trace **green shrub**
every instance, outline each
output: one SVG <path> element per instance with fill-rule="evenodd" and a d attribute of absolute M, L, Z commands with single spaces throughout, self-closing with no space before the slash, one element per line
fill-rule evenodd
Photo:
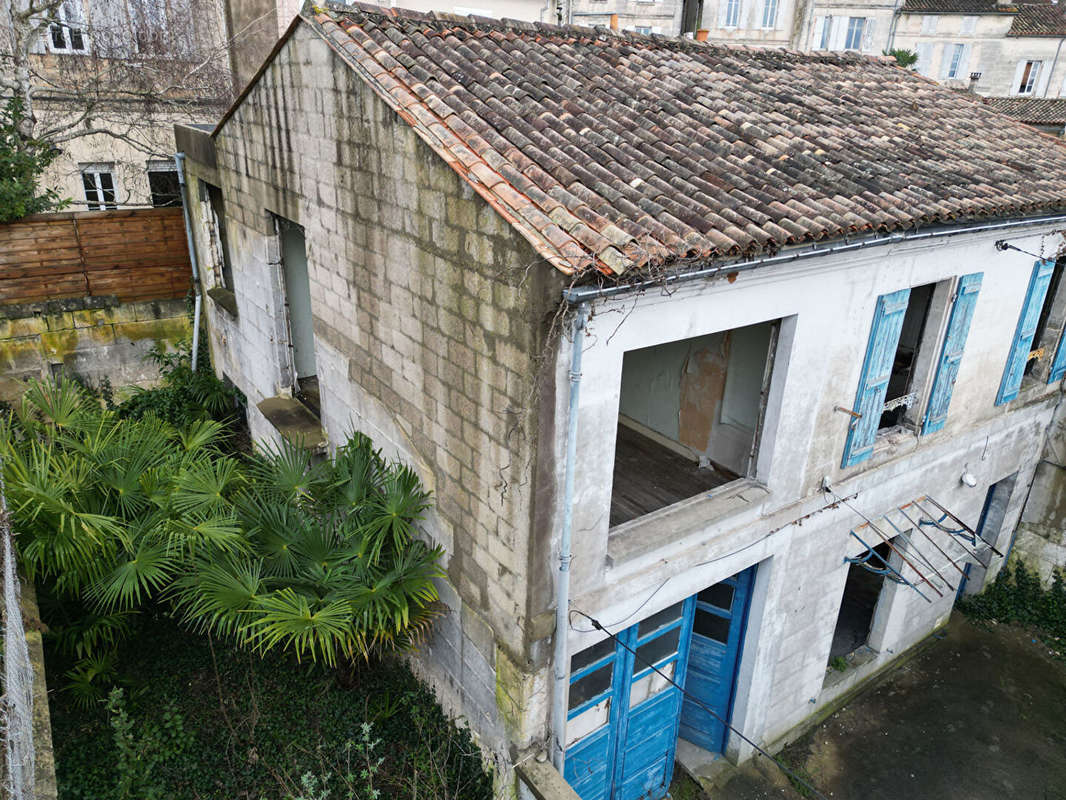
<path fill-rule="evenodd" d="M 306 451 L 286 445 L 241 461 L 218 452 L 221 422 L 199 419 L 177 428 L 152 414 L 125 418 L 95 401 L 76 382 L 32 383 L 13 413 L 0 424 L 0 452 L 21 562 L 31 578 L 41 582 L 55 638 L 83 661 L 67 675 L 85 702 L 91 702 L 110 673 L 101 657 L 129 632 L 129 618 L 159 602 L 176 607 L 187 625 L 262 653 L 280 647 L 299 657 L 350 668 L 355 660 L 415 645 L 434 617 L 441 550 L 411 536 L 429 501 L 413 471 L 387 461 L 359 434 L 329 459 L 317 461 Z"/>
<path fill-rule="evenodd" d="M 17 94 L 12 94 L 0 108 L 0 224 L 10 223 L 30 214 L 60 210 L 69 205 L 70 199 L 63 199 L 55 189 L 50 188 L 41 191 L 38 185 L 40 177 L 61 152 L 48 142 L 25 135 L 26 120 L 24 99 Z"/>
<path fill-rule="evenodd" d="M 114 408 L 121 418 L 138 419 L 152 415 L 176 427 L 181 428 L 203 420 L 216 420 L 227 426 L 243 418 L 244 397 L 237 389 L 218 379 L 210 364 L 209 354 L 205 340 L 200 340 L 197 370 L 192 370 L 191 345 L 186 341 L 175 351 L 169 351 L 160 343 L 149 352 L 149 359 L 159 367 L 160 384 L 150 389 L 135 387 L 132 396 Z"/>
<path fill-rule="evenodd" d="M 329 791 L 329 800 L 365 799 L 370 788 L 380 792 L 380 800 L 492 800 L 492 777 L 484 771 L 479 750 L 466 729 L 455 726 L 442 711 L 431 691 L 414 677 L 402 661 L 388 657 L 363 668 L 355 685 L 345 689 L 321 666 L 297 663 L 293 656 L 276 651 L 259 658 L 184 630 L 162 615 L 144 614 L 135 623 L 135 635 L 120 646 L 118 657 L 123 703 L 134 745 L 129 752 L 146 751 L 155 762 L 145 782 L 174 800 L 253 800 L 308 796 L 301 778 L 313 775 L 317 792 Z M 117 800 L 121 774 L 115 736 L 115 715 L 100 704 L 84 709 L 63 692 L 50 698 L 60 800 Z M 49 670 L 63 671 L 71 661 L 50 643 L 45 657 Z M 188 741 L 164 735 L 167 710 L 181 722 Z M 368 765 L 375 770 L 368 780 L 361 775 Z"/>
<path fill-rule="evenodd" d="M 973 618 L 1022 625 L 1034 628 L 1045 637 L 1066 638 L 1066 578 L 1062 570 L 1055 570 L 1050 588 L 1044 588 L 1037 573 L 1026 568 L 1022 561 L 1015 561 L 1012 568 L 1009 564 L 1003 568 L 992 583 L 982 594 L 964 598 L 958 604 L 962 611 Z"/>

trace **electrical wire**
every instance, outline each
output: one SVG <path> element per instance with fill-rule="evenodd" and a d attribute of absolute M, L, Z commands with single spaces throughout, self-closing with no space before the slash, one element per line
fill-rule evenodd
<path fill-rule="evenodd" d="M 696 564 L 686 568 L 686 571 L 694 570 L 737 555 L 763 542 L 790 525 L 799 523 L 812 515 L 833 507 L 849 499 L 853 499 L 859 494 L 857 492 L 842 499 L 838 498 L 835 502 L 814 510 L 800 518 L 774 529 L 750 543 L 730 552 Z M 628 621 L 638 614 L 676 575 L 671 575 L 664 579 L 637 608 L 621 619 L 608 624 L 609 627 L 616 627 Z M 574 626 L 571 621 L 570 628 L 579 633 L 588 633 L 595 632 L 595 628 L 584 629 Z"/>
<path fill-rule="evenodd" d="M 593 629 L 602 631 L 618 645 L 622 646 L 645 666 L 650 668 L 671 685 L 680 691 L 684 697 L 692 701 L 748 744 L 752 746 L 757 752 L 774 762 L 790 779 L 801 785 L 822 800 L 829 800 L 826 796 L 804 779 L 726 720 L 697 697 L 688 692 L 667 675 L 638 653 L 636 649 L 630 647 L 619 639 L 615 634 L 593 617 L 579 610 L 571 609 L 571 614 L 578 614 L 585 618 L 593 625 Z"/>

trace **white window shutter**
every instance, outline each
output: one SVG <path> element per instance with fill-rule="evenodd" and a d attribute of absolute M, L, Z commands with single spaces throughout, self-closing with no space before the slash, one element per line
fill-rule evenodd
<path fill-rule="evenodd" d="M 868 52 L 874 49 L 874 41 L 875 19 L 871 17 L 872 18 L 866 18 L 863 38 L 861 47 L 863 52 Z"/>
<path fill-rule="evenodd" d="M 718 28 L 726 28 L 726 23 L 728 7 L 730 0 L 718 0 Z"/>
<path fill-rule="evenodd" d="M 957 71 L 957 78 L 965 81 L 969 81 L 970 69 L 969 65 L 970 63 L 972 46 L 966 43 L 963 47 Z"/>
<path fill-rule="evenodd" d="M 1039 97 L 1043 97 L 1047 89 L 1051 72 L 1049 62 L 1041 62 L 1040 69 L 1040 73 L 1034 86 L 1033 96 Z"/>
<path fill-rule="evenodd" d="M 826 23 L 826 16 L 815 17 L 810 45 L 810 49 L 815 50 L 821 49 L 821 43 L 824 27 Z"/>
<path fill-rule="evenodd" d="M 919 42 L 916 46 L 916 51 L 917 57 L 916 68 L 919 73 L 928 77 L 930 74 L 932 55 L 932 44 L 928 42 Z"/>
<path fill-rule="evenodd" d="M 1023 59 L 1017 64 L 1010 90 L 1010 95 L 1018 95 L 1021 80 L 1027 61 Z"/>
<path fill-rule="evenodd" d="M 944 80 L 948 78 L 952 58 L 952 54 L 954 45 L 951 43 L 944 43 L 941 48 L 941 56 L 938 75 L 940 80 Z"/>
<path fill-rule="evenodd" d="M 829 50 L 840 51 L 845 49 L 846 36 L 849 26 L 849 21 L 848 17 L 839 17 L 832 29 L 829 46 Z"/>

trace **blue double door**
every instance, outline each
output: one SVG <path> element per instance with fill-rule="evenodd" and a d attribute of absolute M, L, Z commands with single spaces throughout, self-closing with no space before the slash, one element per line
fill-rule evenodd
<path fill-rule="evenodd" d="M 706 749 L 721 753 L 727 737 L 724 721 L 730 718 L 738 662 L 751 592 L 754 567 L 651 616 L 617 634 L 617 642 L 610 638 L 574 655 L 571 661 L 570 696 L 564 776 L 583 800 L 658 800 L 666 795 L 672 776 L 678 735 Z"/>

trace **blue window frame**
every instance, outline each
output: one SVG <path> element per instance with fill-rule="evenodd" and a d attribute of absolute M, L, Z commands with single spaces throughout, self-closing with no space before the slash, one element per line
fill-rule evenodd
<path fill-rule="evenodd" d="M 928 434 L 941 430 L 945 424 L 952 395 L 983 277 L 983 273 L 974 273 L 959 278 L 929 400 L 921 433 Z"/>
<path fill-rule="evenodd" d="M 1029 358 L 1032 345 L 1040 320 L 1041 312 L 1054 269 L 1055 262 L 1051 260 L 1038 260 L 1034 265 L 1001 381 L 995 405 L 1002 405 L 1016 398 L 1019 392 Z"/>

